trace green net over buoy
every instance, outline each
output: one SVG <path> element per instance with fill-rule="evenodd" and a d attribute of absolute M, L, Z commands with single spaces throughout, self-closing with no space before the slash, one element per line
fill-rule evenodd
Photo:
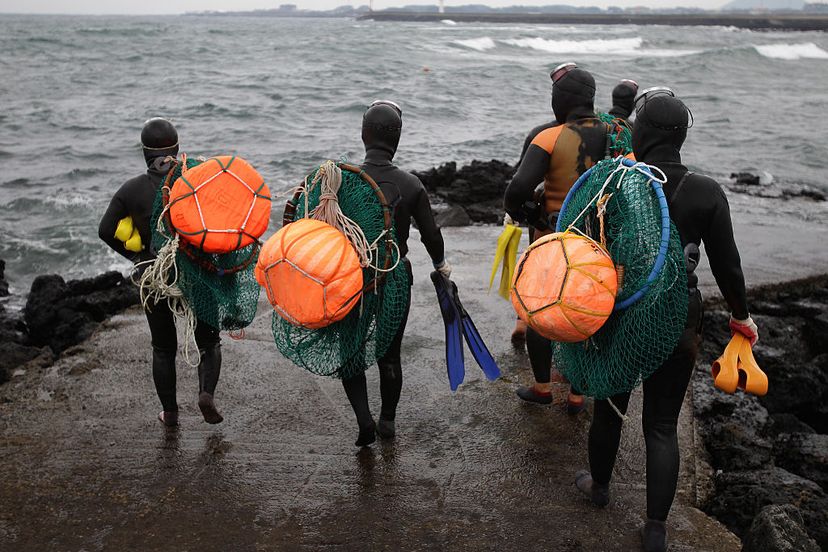
<path fill-rule="evenodd" d="M 569 192 L 558 219 L 558 232 L 571 227 L 605 245 L 619 273 L 619 285 L 615 309 L 605 324 L 590 339 L 575 343 L 552 342 L 553 357 L 557 367 L 579 391 L 599 399 L 630 391 L 655 371 L 673 351 L 685 327 L 688 307 L 688 291 L 685 259 L 678 231 L 670 219 L 667 203 L 660 183 L 653 178 L 649 167 L 621 158 L 601 161 L 584 174 Z"/>
<path fill-rule="evenodd" d="M 230 253 L 216 254 L 206 253 L 181 241 L 175 256 L 175 267 L 171 272 L 171 278 L 175 278 L 178 287 L 198 320 L 220 330 L 237 331 L 247 327 L 255 317 L 260 290 L 253 273 L 259 246 L 257 242 Z M 159 251 L 176 237 L 168 220 L 163 221 L 159 229 L 158 221 L 164 209 L 165 195 L 181 175 L 183 161 L 179 160 L 167 176 L 156 194 L 151 221 L 153 251 Z M 199 165 L 202 161 L 187 157 L 183 159 L 188 169 Z"/>
<path fill-rule="evenodd" d="M 363 291 L 360 300 L 343 319 L 322 328 L 312 329 L 292 324 L 274 312 L 272 320 L 273 337 L 280 352 L 294 363 L 314 374 L 347 379 L 362 372 L 386 353 L 402 322 L 409 301 L 410 281 L 404 264 L 399 258 L 399 250 L 393 245 L 395 238 L 392 214 L 378 186 L 357 167 L 340 163 L 342 181 L 337 196 L 342 213 L 361 228 L 368 243 L 376 245 L 372 250 L 371 266 L 363 268 Z M 321 186 L 315 186 L 307 194 L 302 190 L 286 205 L 284 222 L 289 223 L 304 217 L 320 203 Z M 315 180 L 318 168 L 305 179 L 306 184 Z"/>
<path fill-rule="evenodd" d="M 625 156 L 633 152 L 632 143 L 631 131 L 628 123 L 622 119 L 617 118 L 607 113 L 601 112 L 597 112 L 598 118 L 609 126 L 606 151 L 607 157 L 612 158 L 619 156 Z"/>

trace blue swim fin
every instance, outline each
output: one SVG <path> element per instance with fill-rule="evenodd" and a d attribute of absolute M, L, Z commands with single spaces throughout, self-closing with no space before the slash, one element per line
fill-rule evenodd
<path fill-rule="evenodd" d="M 466 342 L 474 357 L 486 376 L 488 380 L 493 381 L 500 377 L 501 373 L 493 357 L 482 339 L 473 322 L 470 316 L 461 303 L 456 285 L 451 281 L 452 293 L 452 298 L 460 315 L 463 332 Z"/>
<path fill-rule="evenodd" d="M 465 375 L 463 346 L 461 336 L 463 332 L 461 324 L 460 313 L 457 309 L 453 296 L 452 289 L 453 283 L 435 270 L 431 276 L 437 295 L 445 327 L 446 345 L 446 358 L 448 378 L 453 393 L 463 381 Z"/>

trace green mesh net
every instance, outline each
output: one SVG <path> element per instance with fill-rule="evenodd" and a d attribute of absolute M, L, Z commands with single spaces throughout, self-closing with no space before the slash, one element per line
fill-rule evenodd
<path fill-rule="evenodd" d="M 363 269 L 363 279 L 366 288 L 360 300 L 346 317 L 324 328 L 310 329 L 293 325 L 274 312 L 272 320 L 272 330 L 276 346 L 282 354 L 299 366 L 315 374 L 347 379 L 362 372 L 385 354 L 402 322 L 409 301 L 410 287 L 409 277 L 403 262 L 399 262 L 397 250 L 380 245 L 373 254 L 372 265 L 380 267 L 395 267 L 384 275 L 369 267 Z M 386 230 L 383 205 L 371 184 L 357 172 L 340 165 L 342 169 L 342 182 L 338 194 L 338 202 L 343 213 L 361 227 L 369 243 L 383 244 Z M 305 193 L 290 201 L 286 211 L 286 220 L 292 221 L 305 217 Z M 312 187 L 307 199 L 307 207 L 310 211 L 319 203 L 320 186 Z M 317 174 L 315 170 L 305 181 L 311 182 Z M 387 230 L 394 241 L 393 225 Z"/>
<path fill-rule="evenodd" d="M 256 313 L 260 287 L 255 279 L 253 271 L 258 254 L 258 244 L 254 243 L 239 250 L 224 254 L 209 254 L 186 244 L 176 252 L 177 284 L 198 320 L 220 330 L 234 331 L 243 329 L 251 323 Z M 156 195 L 151 221 L 153 250 L 157 251 L 174 238 L 174 233 L 169 224 L 164 224 L 164 231 L 159 232 L 157 223 L 164 206 L 163 186 L 171 186 L 181 174 L 180 162 L 169 174 Z M 187 157 L 186 162 L 188 169 L 198 165 L 201 161 Z"/>
<path fill-rule="evenodd" d="M 619 272 L 620 284 L 616 300 L 616 309 L 598 332 L 584 342 L 572 343 L 552 342 L 554 362 L 576 389 L 589 396 L 604 399 L 619 393 L 629 392 L 656 370 L 674 349 L 685 327 L 688 305 L 688 292 L 685 259 L 678 232 L 672 222 L 662 216 L 666 211 L 666 201 L 660 202 L 649 177 L 637 170 L 617 171 L 622 161 L 609 159 L 597 163 L 572 190 L 559 217 L 558 228 L 562 231 L 571 225 L 597 241 L 602 241 L 597 199 L 612 194 L 605 202 L 604 233 L 605 244 Z M 662 247 L 663 224 L 669 224 L 669 240 Z M 658 270 L 659 250 L 663 251 L 663 265 Z"/>
<path fill-rule="evenodd" d="M 611 126 L 608 133 L 607 152 L 607 156 L 613 158 L 619 156 L 625 156 L 633 152 L 632 145 L 631 131 L 628 123 L 607 113 L 601 112 L 597 112 L 598 119 Z"/>

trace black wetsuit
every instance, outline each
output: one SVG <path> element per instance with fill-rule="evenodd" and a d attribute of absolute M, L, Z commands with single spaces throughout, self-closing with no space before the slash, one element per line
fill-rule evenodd
<path fill-rule="evenodd" d="M 379 186 L 394 211 L 395 232 L 399 249 L 411 281 L 412 275 L 410 262 L 406 259 L 411 221 L 413 217 L 421 236 L 421 240 L 435 265 L 444 261 L 444 244 L 441 232 L 433 217 L 427 193 L 421 181 L 415 176 L 394 166 L 392 162 L 399 136 L 399 129 L 389 137 L 383 132 L 366 133 L 363 128 L 363 137 L 366 147 L 366 157 L 362 168 Z M 381 405 L 381 420 L 394 421 L 402 386 L 401 357 L 401 345 L 410 306 L 410 293 L 409 302 L 406 306 L 404 316 L 396 335 L 384 356 L 377 361 L 380 377 Z M 358 375 L 343 381 L 343 385 L 362 432 L 374 425 L 368 402 L 366 378 L 363 372 Z"/>
<path fill-rule="evenodd" d="M 151 249 L 150 219 L 157 190 L 166 175 L 172 167 L 171 163 L 164 163 L 160 157 L 150 161 L 150 166 L 145 174 L 129 180 L 115 193 L 99 225 L 99 236 L 112 249 L 135 263 L 155 259 L 155 253 Z M 177 412 L 175 360 L 177 348 L 177 339 L 174 317 L 166 301 L 150 305 L 145 312 L 150 329 L 153 351 L 153 377 L 157 393 L 164 411 Z M 195 338 L 201 357 L 199 368 L 200 390 L 213 394 L 219 377 L 221 361 L 219 330 L 198 321 L 195 333 Z M 123 243 L 113 236 L 119 221 L 128 216 L 132 217 L 134 226 L 138 229 L 144 249 L 139 254 L 126 250 Z"/>
<path fill-rule="evenodd" d="M 735 317 L 745 319 L 748 314 L 740 257 L 734 241 L 728 202 L 720 185 L 708 177 L 687 172 L 679 153 L 684 136 L 675 137 L 673 144 L 663 142 L 672 134 L 657 131 L 647 132 L 638 127 L 634 135 L 634 150 L 637 158 L 662 170 L 668 178 L 664 188 L 669 205 L 670 215 L 678 230 L 686 252 L 694 246 L 704 245 L 713 274 Z M 689 307 L 686 328 L 672 354 L 643 384 L 643 408 L 642 421 L 647 452 L 646 476 L 647 480 L 647 515 L 649 519 L 666 521 L 675 493 L 679 468 L 679 452 L 677 436 L 677 421 L 693 369 L 701 340 L 702 313 L 702 298 L 696 287 L 699 278 L 688 269 Z M 588 441 L 590 469 L 594 481 L 602 486 L 609 484 L 620 440 L 622 421 L 606 400 L 595 401 L 593 418 Z M 611 397 L 611 401 L 622 413 L 626 412 L 630 394 L 626 393 Z"/>

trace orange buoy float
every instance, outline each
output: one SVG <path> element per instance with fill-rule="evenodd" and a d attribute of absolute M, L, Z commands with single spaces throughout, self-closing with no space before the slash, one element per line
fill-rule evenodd
<path fill-rule="evenodd" d="M 265 288 L 269 301 L 277 312 L 292 324 L 312 329 L 322 328 L 344 318 L 357 303 L 363 288 L 362 268 L 356 251 L 346 236 L 331 225 L 319 220 L 304 218 L 286 225 L 267 240 L 260 253 L 255 269 L 255 276 L 260 285 Z"/>
<path fill-rule="evenodd" d="M 173 184 L 169 194 L 169 221 L 176 233 L 189 244 L 207 253 L 226 253 L 240 249 L 256 241 L 266 231 L 269 221 L 271 202 L 270 193 L 260 174 L 244 159 L 234 156 L 218 156 L 210 159 L 188 170 L 182 170 L 182 174 Z"/>
<path fill-rule="evenodd" d="M 542 336 L 555 341 L 570 342 L 582 341 L 590 337 L 602 326 L 613 311 L 618 284 L 616 269 L 606 250 L 597 242 L 574 233 L 558 232 L 543 237 L 531 244 L 521 257 L 512 282 L 510 295 L 512 304 L 519 317 Z"/>

